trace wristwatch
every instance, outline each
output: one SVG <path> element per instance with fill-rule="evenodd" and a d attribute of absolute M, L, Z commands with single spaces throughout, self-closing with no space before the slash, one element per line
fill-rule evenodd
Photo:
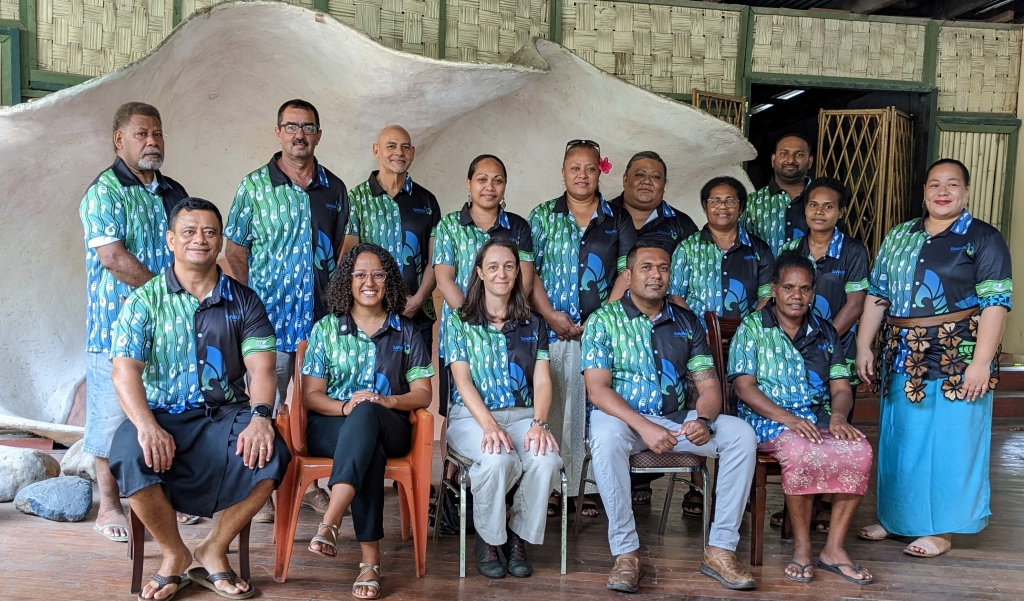
<path fill-rule="evenodd" d="M 714 421 L 706 417 L 697 417 L 696 420 L 702 422 L 707 428 L 711 437 L 715 435 L 716 431 Z"/>
<path fill-rule="evenodd" d="M 267 404 L 256 404 L 251 407 L 251 415 L 254 417 L 260 417 L 268 419 L 271 419 L 272 411 L 272 407 Z"/>

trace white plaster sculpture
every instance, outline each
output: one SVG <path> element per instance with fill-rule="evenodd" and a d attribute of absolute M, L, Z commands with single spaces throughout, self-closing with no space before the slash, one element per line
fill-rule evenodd
<path fill-rule="evenodd" d="M 184 184 L 190 194 L 215 201 L 226 215 L 241 177 L 266 161 L 277 149 L 273 131 L 277 107 L 288 98 L 304 98 L 318 106 L 324 133 L 316 156 L 353 188 L 375 167 L 370 148 L 382 126 L 396 122 L 408 128 L 418 149 L 412 176 L 436 194 L 444 211 L 457 210 L 466 199 L 465 175 L 470 159 L 484 151 L 502 157 L 509 169 L 509 209 L 525 216 L 534 205 L 563 193 L 559 169 L 565 142 L 573 138 L 596 139 L 615 167 L 602 181 L 607 198 L 620 192 L 622 170 L 633 151 L 656 150 L 670 166 L 666 198 L 701 221 L 696 191 L 714 175 L 743 176 L 738 163 L 754 158 L 754 150 L 738 130 L 691 107 L 648 93 L 601 71 L 556 44 L 541 41 L 519 53 L 514 64 L 486 65 L 433 60 L 385 48 L 328 15 L 279 2 L 247 2 L 218 5 L 194 14 L 147 57 L 123 69 L 32 103 L 0 109 L 0 177 L 5 285 L 0 290 L 0 382 L 0 425 L 11 423 L 38 432 L 65 421 L 75 389 L 84 375 L 84 253 L 78 207 L 86 187 L 113 159 L 110 126 L 116 106 L 131 99 L 152 103 L 163 113 L 167 159 L 162 171 Z"/>

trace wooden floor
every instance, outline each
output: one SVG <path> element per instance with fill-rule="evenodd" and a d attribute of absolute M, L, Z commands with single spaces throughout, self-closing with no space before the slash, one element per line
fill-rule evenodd
<path fill-rule="evenodd" d="M 835 599 L 912 600 L 1024 600 L 1024 420 L 998 423 L 993 439 L 992 467 L 993 515 L 988 528 L 980 535 L 955 537 L 953 551 L 933 560 L 916 559 L 900 552 L 907 541 L 893 540 L 871 543 L 850 536 L 847 545 L 852 555 L 875 574 L 876 584 L 861 587 L 819 570 L 815 582 L 801 585 L 785 579 L 782 568 L 790 553 L 790 543 L 779 540 L 779 529 L 770 528 L 765 546 L 765 566 L 750 569 L 760 585 L 755 592 L 731 592 L 698 573 L 700 550 L 699 521 L 682 519 L 675 501 L 665 537 L 655 535 L 665 488 L 656 483 L 653 505 L 637 510 L 645 572 L 637 598 L 685 600 L 749 599 L 818 601 Z M 411 546 L 398 536 L 397 497 L 389 487 L 386 509 L 386 538 L 382 541 L 384 598 L 395 599 L 577 599 L 588 595 L 606 599 L 626 596 L 605 590 L 606 575 L 611 566 L 603 517 L 587 522 L 577 541 L 570 538 L 568 575 L 559 576 L 557 520 L 550 520 L 546 545 L 530 548 L 536 574 L 528 579 L 487 580 L 477 573 L 470 557 L 465 580 L 458 579 L 458 537 L 446 537 L 428 546 L 428 572 L 423 579 L 414 578 Z M 80 524 L 57 523 L 23 515 L 7 503 L 0 506 L 0 601 L 128 599 L 130 567 L 125 545 L 105 541 L 91 530 L 93 515 Z M 318 521 L 312 511 L 303 510 L 288 582 L 280 585 L 272 580 L 271 525 L 254 524 L 252 556 L 254 582 L 260 599 L 349 599 L 350 584 L 356 578 L 358 554 L 350 523 L 346 520 L 337 560 L 327 560 L 304 550 Z M 191 548 L 208 532 L 208 519 L 181 530 Z M 874 521 L 873 486 L 854 521 L 859 526 Z M 216 599 L 212 592 L 194 586 L 184 589 L 175 599 Z M 151 541 L 146 547 L 146 573 L 158 568 L 158 548 Z M 742 562 L 748 561 L 749 521 L 744 519 L 739 555 Z M 769 513 L 781 506 L 781 489 L 770 485 Z M 814 535 L 816 552 L 824 542 L 824 535 Z"/>

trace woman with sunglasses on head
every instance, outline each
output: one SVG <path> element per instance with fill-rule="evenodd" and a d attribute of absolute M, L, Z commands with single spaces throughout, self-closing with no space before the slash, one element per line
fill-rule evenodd
<path fill-rule="evenodd" d="M 591 313 L 607 302 L 622 297 L 627 281 L 616 276 L 625 269 L 627 254 L 638 238 L 630 213 L 604 200 L 598 188 L 600 175 L 612 167 L 607 159 L 601 157 L 599 144 L 591 140 L 572 140 L 566 146 L 562 166 L 565 194 L 536 207 L 529 215 L 535 252 L 535 276 L 531 299 L 534 309 L 544 318 L 549 330 L 553 398 L 550 422 L 566 468 L 570 496 L 583 495 L 578 489 L 585 450 L 583 446 L 586 398 L 581 368 L 581 339 L 584 323 Z M 599 513 L 594 502 L 586 502 L 583 509 L 585 517 L 596 517 Z M 597 492 L 590 487 L 587 494 Z"/>
<path fill-rule="evenodd" d="M 522 274 L 525 293 L 528 299 L 533 282 L 533 264 L 534 258 L 532 236 L 529 223 L 518 215 L 504 210 L 504 199 L 507 180 L 507 174 L 503 161 L 494 155 L 485 154 L 477 157 L 470 164 L 467 177 L 469 200 L 462 208 L 443 217 L 435 229 L 433 254 L 434 270 L 438 288 L 444 300 L 439 329 L 439 340 L 443 341 L 451 314 L 462 305 L 474 265 L 478 249 L 490 238 L 504 238 L 515 244 Z M 452 388 L 447 369 L 442 369 L 439 378 L 440 414 L 446 416 Z M 441 366 L 445 364 L 446 351 L 443 343 L 437 346 Z"/>
<path fill-rule="evenodd" d="M 308 412 L 307 442 L 312 455 L 334 458 L 329 484 L 331 491 L 329 506 L 308 549 L 328 557 L 336 557 L 338 529 L 347 508 L 351 506 L 353 523 L 362 551 L 359 575 L 353 586 L 353 595 L 363 600 L 380 597 L 380 558 L 379 541 L 383 536 L 384 475 L 387 458 L 407 455 L 411 442 L 410 412 L 429 406 L 432 392 L 430 378 L 434 373 L 429 352 L 411 320 L 401 315 L 406 301 L 406 288 L 396 261 L 384 248 L 373 244 L 359 244 L 345 254 L 324 295 L 329 314 L 313 326 L 302 368 L 304 399 Z"/>
<path fill-rule="evenodd" d="M 532 575 L 532 565 L 527 558 L 524 540 L 532 544 L 543 544 L 546 521 L 546 499 L 558 482 L 562 461 L 547 422 L 551 399 L 547 332 L 543 320 L 531 311 L 522 285 L 517 246 L 506 238 L 492 238 L 484 242 L 476 256 L 463 305 L 451 316 L 443 343 L 456 387 L 447 430 L 447 442 L 456 452 L 472 460 L 469 470 L 474 502 L 473 511 L 476 539 L 474 551 L 479 572 L 489 578 L 502 578 L 506 573 L 496 550 L 500 545 L 507 564 L 507 573 L 520 578 Z M 516 490 L 510 510 L 506 505 L 506 496 L 515 485 Z"/>

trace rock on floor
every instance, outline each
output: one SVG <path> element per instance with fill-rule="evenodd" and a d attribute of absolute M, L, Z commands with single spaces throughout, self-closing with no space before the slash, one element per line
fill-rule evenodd
<path fill-rule="evenodd" d="M 60 475 L 60 463 L 48 454 L 39 450 L 0 446 L 0 502 L 7 502 L 12 500 L 21 489 L 33 483 Z"/>
<path fill-rule="evenodd" d="M 24 513 L 38 516 L 55 521 L 77 522 L 85 518 L 92 506 L 92 483 L 88 480 L 78 477 L 60 477 L 37 482 L 22 489 L 14 499 L 15 508 Z"/>
<path fill-rule="evenodd" d="M 85 452 L 83 448 L 83 440 L 80 440 L 70 447 L 64 456 L 61 462 L 61 471 L 64 476 L 75 476 L 87 479 L 96 482 L 95 463 L 95 457 Z"/>

